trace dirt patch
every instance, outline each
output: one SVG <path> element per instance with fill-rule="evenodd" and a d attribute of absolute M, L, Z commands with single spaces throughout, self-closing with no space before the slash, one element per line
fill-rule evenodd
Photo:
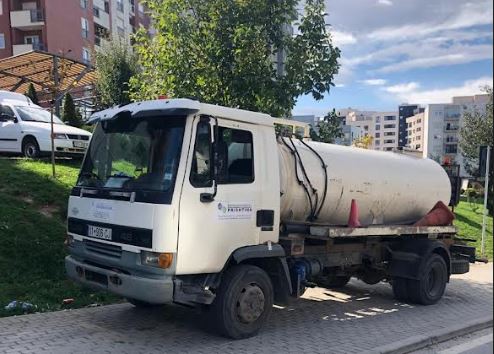
<path fill-rule="evenodd" d="M 52 218 L 54 214 L 58 212 L 59 210 L 59 208 L 57 206 L 53 205 L 44 205 L 40 207 L 38 211 L 43 215 L 47 217 Z"/>

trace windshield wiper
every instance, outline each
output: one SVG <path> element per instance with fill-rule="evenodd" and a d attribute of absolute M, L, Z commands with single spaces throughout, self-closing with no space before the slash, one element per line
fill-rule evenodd
<path fill-rule="evenodd" d="M 101 181 L 101 178 L 95 173 L 91 171 L 83 171 L 85 172 L 81 172 L 79 176 L 82 177 L 94 178 L 98 180 L 99 181 Z"/>
<path fill-rule="evenodd" d="M 122 173 L 117 173 L 119 174 L 115 174 L 107 176 L 107 180 L 109 178 L 118 178 L 129 179 L 133 179 L 134 177 L 126 175 Z"/>

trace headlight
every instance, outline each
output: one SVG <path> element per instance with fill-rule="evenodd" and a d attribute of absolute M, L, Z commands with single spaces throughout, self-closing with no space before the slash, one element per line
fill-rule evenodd
<path fill-rule="evenodd" d="M 142 264 L 161 268 L 165 269 L 170 267 L 172 265 L 173 259 L 173 254 L 171 253 L 160 253 L 144 251 L 141 251 L 141 262 Z"/>
<path fill-rule="evenodd" d="M 56 133 L 52 136 L 54 136 L 54 139 L 67 139 L 67 135 L 66 134 L 62 134 Z"/>

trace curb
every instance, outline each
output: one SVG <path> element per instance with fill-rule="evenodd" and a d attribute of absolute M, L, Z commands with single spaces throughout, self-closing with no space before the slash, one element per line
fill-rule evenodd
<path fill-rule="evenodd" d="M 421 335 L 413 336 L 397 342 L 375 348 L 372 352 L 374 354 L 404 354 L 446 341 L 454 338 L 460 336 L 485 329 L 493 326 L 493 316 L 488 316 L 452 326 L 447 328 L 441 328 L 426 335 Z"/>

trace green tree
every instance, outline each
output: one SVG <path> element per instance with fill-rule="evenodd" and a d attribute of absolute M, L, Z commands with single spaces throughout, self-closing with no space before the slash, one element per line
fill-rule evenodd
<path fill-rule="evenodd" d="M 295 34 L 291 34 L 291 24 L 297 20 L 297 0 L 210 0 L 144 0 L 144 4 L 148 7 L 156 33 L 152 38 L 142 29 L 136 36 L 136 47 L 142 71 L 131 79 L 132 99 L 153 99 L 165 94 L 171 97 L 194 97 L 204 102 L 265 112 L 275 116 L 289 116 L 298 96 L 310 93 L 316 99 L 322 99 L 333 84 L 333 77 L 338 72 L 340 51 L 333 44 L 326 26 L 323 0 L 307 0 L 304 13 Z M 278 58 L 283 65 L 276 65 L 273 58 Z"/>
<path fill-rule="evenodd" d="M 479 175 L 478 167 L 480 146 L 484 146 L 488 145 L 494 147 L 494 140 L 493 131 L 494 127 L 493 118 L 493 91 L 492 87 L 483 88 L 490 97 L 485 110 L 474 110 L 470 112 L 466 112 L 463 117 L 463 125 L 460 130 L 459 135 L 459 145 L 464 159 L 466 171 L 475 176 L 484 177 Z M 494 214 L 494 154 L 491 149 L 491 155 L 490 164 L 488 194 L 489 192 L 488 203 L 489 213 Z"/>
<path fill-rule="evenodd" d="M 118 40 L 114 40 L 106 42 L 102 47 L 102 49 L 97 51 L 95 55 L 96 82 L 95 85 L 97 101 L 96 104 L 98 109 L 102 109 L 118 105 L 130 103 L 129 90 L 129 82 L 131 77 L 137 73 L 137 59 L 130 46 L 123 42 Z"/>
<path fill-rule="evenodd" d="M 68 92 L 64 98 L 61 117 L 63 121 L 72 126 L 76 127 L 80 127 L 83 125 L 81 113 L 77 110 L 72 97 Z"/>
<path fill-rule="evenodd" d="M 317 141 L 328 143 L 334 143 L 336 139 L 341 138 L 344 136 L 342 128 L 342 123 L 341 119 L 338 115 L 334 109 L 330 112 L 317 124 L 317 130 L 311 129 L 311 136 L 312 140 Z"/>
<path fill-rule="evenodd" d="M 369 135 L 365 135 L 361 137 L 354 140 L 353 145 L 354 146 L 359 148 L 368 149 L 372 146 L 373 141 L 373 137 Z"/>
<path fill-rule="evenodd" d="M 28 86 L 27 92 L 24 95 L 31 99 L 32 102 L 37 105 L 39 104 L 39 102 L 36 91 L 33 84 L 31 82 Z"/>

